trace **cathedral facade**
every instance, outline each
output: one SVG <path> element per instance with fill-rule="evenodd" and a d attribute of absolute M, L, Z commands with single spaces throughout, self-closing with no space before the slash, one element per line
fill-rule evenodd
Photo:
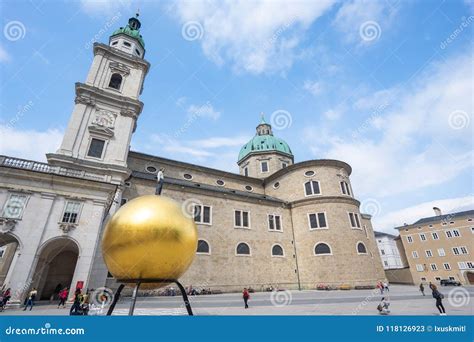
<path fill-rule="evenodd" d="M 140 32 L 141 22 L 136 18 L 130 18 L 128 25 L 117 30 L 111 35 L 108 45 L 95 42 L 93 61 L 85 82 L 75 84 L 75 105 L 60 148 L 54 153 L 47 154 L 47 164 L 0 155 L 0 203 L 3 207 L 0 218 L 0 246 L 4 245 L 0 265 L 0 282 L 13 289 L 14 299 L 19 301 L 30 288 L 37 287 L 40 298 L 49 298 L 57 286 L 92 288 L 116 285 L 103 263 L 100 239 L 106 222 L 119 206 L 136 197 L 155 193 L 156 176 L 159 169 L 164 168 L 164 182 L 162 194 L 181 203 L 184 213 L 193 217 L 197 225 L 199 238 L 197 254 L 193 263 L 181 280 L 186 285 L 236 292 L 247 286 L 259 290 L 269 286 L 288 289 L 311 289 L 319 285 L 372 285 L 384 276 L 369 215 L 359 212 L 360 203 L 354 196 L 350 181 L 351 167 L 345 162 L 334 160 L 312 160 L 295 163 L 290 146 L 273 134 L 271 125 L 262 117 L 254 137 L 242 147 L 237 157 L 238 174 L 130 151 L 129 146 L 143 107 L 139 99 L 150 64 L 144 59 L 145 44 Z"/>

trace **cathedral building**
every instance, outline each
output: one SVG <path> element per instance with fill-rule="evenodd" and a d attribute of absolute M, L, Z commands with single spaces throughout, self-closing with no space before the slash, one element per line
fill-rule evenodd
<path fill-rule="evenodd" d="M 93 288 L 116 285 L 103 262 L 100 240 L 105 224 L 119 206 L 136 197 L 155 193 L 157 171 L 163 167 L 165 176 L 162 195 L 182 203 L 183 211 L 194 218 L 197 225 L 199 240 L 196 258 L 181 280 L 186 285 L 229 291 L 238 291 L 249 286 L 257 290 L 270 286 L 289 289 L 313 289 L 319 284 L 338 286 L 344 284 L 355 286 L 371 285 L 385 278 L 369 215 L 359 212 L 360 202 L 354 197 L 350 179 L 351 167 L 342 161 L 324 159 L 295 162 L 290 146 L 275 135 L 263 116 L 252 139 L 242 147 L 237 157 L 238 174 L 128 150 L 143 107 L 139 99 L 150 64 L 145 59 L 145 44 L 140 32 L 139 18 L 130 18 L 128 24 L 112 33 L 108 44 L 95 43 L 93 48 L 94 58 L 85 82 L 75 84 L 75 105 L 60 148 L 54 153 L 47 154 L 47 164 L 8 156 L 0 156 L 0 245 L 0 283 L 12 288 L 14 300 L 20 301 L 28 290 L 35 286 L 41 299 L 49 299 L 58 286 Z"/>

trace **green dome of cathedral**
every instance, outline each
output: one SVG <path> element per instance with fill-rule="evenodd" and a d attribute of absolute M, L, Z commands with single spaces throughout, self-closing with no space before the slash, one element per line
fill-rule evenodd
<path fill-rule="evenodd" d="M 291 150 L 288 144 L 283 140 L 274 136 L 271 129 L 271 125 L 267 124 L 262 116 L 261 123 L 257 127 L 257 134 L 248 142 L 241 148 L 238 158 L 238 162 L 239 162 L 252 153 L 265 152 L 279 152 L 288 155 L 292 157 L 293 155 Z"/>
<path fill-rule="evenodd" d="M 112 37 L 119 34 L 123 34 L 128 35 L 128 36 L 137 40 L 144 49 L 145 47 L 145 43 L 141 34 L 139 30 L 141 25 L 140 21 L 136 18 L 131 17 L 133 18 L 130 18 L 128 23 L 125 27 L 121 27 L 112 33 L 111 37 Z"/>

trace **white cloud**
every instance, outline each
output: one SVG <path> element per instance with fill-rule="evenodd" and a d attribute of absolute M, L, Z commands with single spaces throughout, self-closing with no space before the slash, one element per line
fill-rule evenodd
<path fill-rule="evenodd" d="M 184 25 L 192 21 L 199 23 L 198 30 L 202 30 L 201 46 L 206 56 L 219 65 L 229 61 L 237 71 L 245 71 L 257 74 L 264 72 L 280 71 L 289 68 L 298 56 L 297 48 L 303 34 L 311 24 L 331 8 L 336 0 L 304 1 L 291 2 L 287 1 L 263 0 L 258 1 L 236 0 L 218 1 L 213 0 L 209 1 L 178 1 L 172 10 L 180 23 Z"/>
<path fill-rule="evenodd" d="M 329 110 L 323 113 L 324 117 L 328 119 L 329 120 L 336 120 L 340 118 L 341 116 L 341 112 L 338 110 Z"/>
<path fill-rule="evenodd" d="M 157 155 L 176 160 L 180 160 L 232 172 L 237 172 L 236 162 L 239 148 L 251 138 L 248 136 L 242 135 L 238 135 L 231 137 L 212 137 L 204 139 L 190 140 L 177 139 L 165 134 L 155 134 L 150 137 L 151 144 L 145 144 L 138 146 L 138 150 L 143 150 Z"/>
<path fill-rule="evenodd" d="M 2 47 L 4 46 L 0 46 L 0 63 L 2 63 L 7 62 L 11 60 L 11 58 L 7 51 Z"/>
<path fill-rule="evenodd" d="M 116 14 L 118 12 L 131 12 L 131 0 L 80 0 L 80 6 L 82 11 L 91 16 L 101 16 L 106 15 L 108 16 Z"/>
<path fill-rule="evenodd" d="M 369 36 L 372 34 L 378 34 L 379 38 L 390 25 L 396 13 L 398 8 L 388 1 L 358 0 L 346 1 L 339 9 L 333 22 L 333 25 L 344 34 L 344 39 L 348 42 L 370 43 L 377 39 L 363 39 L 360 34 L 361 26 L 365 24 L 363 23 L 374 22 L 378 24 L 370 28 L 377 31 L 380 27 L 380 32 L 368 32 Z M 396 4 L 398 7 L 399 3 Z"/>
<path fill-rule="evenodd" d="M 326 127 L 307 127 L 304 133 L 306 142 L 313 146 L 313 152 L 326 157 L 347 161 L 353 168 L 353 178 L 354 189 L 359 196 L 367 196 L 379 198 L 396 194 L 413 192 L 429 186 L 442 184 L 455 178 L 463 172 L 473 167 L 472 100 L 473 86 L 471 82 L 471 61 L 468 55 L 433 65 L 420 75 L 413 85 L 404 85 L 368 96 L 362 101 L 358 101 L 357 107 L 374 108 L 374 112 L 362 111 L 367 114 L 366 120 L 355 124 L 353 132 L 342 132 Z M 465 128 L 453 129 L 450 120 L 450 113 L 461 109 L 466 115 Z M 386 94 L 389 102 L 379 95 Z M 358 109 L 354 106 L 354 112 Z"/>
<path fill-rule="evenodd" d="M 322 87 L 320 82 L 307 80 L 307 81 L 304 82 L 303 88 L 313 95 L 316 96 L 320 94 L 322 90 Z"/>
<path fill-rule="evenodd" d="M 422 218 L 436 216 L 432 208 L 437 207 L 441 209 L 443 214 L 447 214 L 474 209 L 474 197 L 470 196 L 436 200 L 423 203 L 413 206 L 394 211 L 390 211 L 384 215 L 383 214 L 386 208 L 381 208 L 380 216 L 375 216 L 373 219 L 374 230 L 383 231 L 391 233 L 397 232 L 392 228 L 406 224 L 411 224 Z"/>
<path fill-rule="evenodd" d="M 57 129 L 50 129 L 46 131 L 24 130 L 17 130 L 11 127 L 3 125 L 0 125 L 0 154 L 15 157 L 38 161 L 45 161 L 45 154 L 48 153 L 54 152 L 58 149 L 63 137 L 63 132 Z"/>
<path fill-rule="evenodd" d="M 220 112 L 215 110 L 212 104 L 208 103 L 207 103 L 203 105 L 190 105 L 187 110 L 188 116 L 191 117 L 197 116 L 198 117 L 203 117 L 211 119 L 216 120 L 220 117 L 221 113 Z"/>

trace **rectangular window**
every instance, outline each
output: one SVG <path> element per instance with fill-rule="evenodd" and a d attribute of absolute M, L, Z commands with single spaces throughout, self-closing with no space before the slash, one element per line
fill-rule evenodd
<path fill-rule="evenodd" d="M 424 270 L 423 265 L 419 264 L 416 264 L 416 268 L 418 272 L 420 272 Z"/>
<path fill-rule="evenodd" d="M 205 224 L 211 224 L 211 208 L 210 206 L 200 205 L 194 205 L 193 213 L 194 215 L 194 220 L 196 223 Z"/>
<path fill-rule="evenodd" d="M 437 265 L 435 264 L 430 264 L 431 270 L 435 271 L 438 270 L 437 267 Z"/>
<path fill-rule="evenodd" d="M 387 261 L 384 261 L 384 265 L 387 266 L 389 266 Z"/>
<path fill-rule="evenodd" d="M 443 265 L 445 270 L 451 270 L 450 264 L 448 263 L 444 263 Z"/>
<path fill-rule="evenodd" d="M 349 213 L 349 217 L 351 226 L 353 228 L 360 228 L 360 224 L 359 215 L 356 213 Z"/>
<path fill-rule="evenodd" d="M 340 184 L 342 193 L 347 195 L 351 196 L 351 193 L 350 188 L 348 183 L 344 181 L 341 181 Z"/>
<path fill-rule="evenodd" d="M 459 249 L 458 247 L 453 247 L 452 250 L 454 255 L 459 255 L 460 254 Z"/>
<path fill-rule="evenodd" d="M 381 250 L 380 249 L 381 255 L 385 255 L 385 251 L 382 249 Z"/>
<path fill-rule="evenodd" d="M 458 230 L 454 230 L 452 231 L 454 236 L 455 237 L 460 237 L 460 232 Z"/>
<path fill-rule="evenodd" d="M 458 266 L 460 270 L 467 269 L 467 263 L 465 262 L 458 262 Z"/>
<path fill-rule="evenodd" d="M 234 218 L 235 216 L 235 227 L 242 228 L 249 228 L 249 213 L 248 211 L 244 211 L 236 210 L 235 213 Z"/>
<path fill-rule="evenodd" d="M 433 232 L 432 235 L 433 240 L 438 240 L 439 238 L 438 234 L 435 232 Z"/>
<path fill-rule="evenodd" d="M 412 254 L 413 258 L 418 258 L 419 256 L 417 252 L 418 251 L 413 251 Z"/>
<path fill-rule="evenodd" d="M 314 213 L 308 215 L 309 219 L 310 229 L 327 228 L 327 222 L 325 213 Z"/>
<path fill-rule="evenodd" d="M 442 279 L 439 277 L 435 277 L 436 282 L 437 281 L 440 281 Z"/>
<path fill-rule="evenodd" d="M 432 256 L 432 251 L 430 250 L 426 250 L 425 252 L 427 257 L 432 257 L 433 255 Z"/>
<path fill-rule="evenodd" d="M 4 208 L 2 216 L 6 218 L 15 219 L 21 219 L 26 202 L 27 198 L 27 196 L 26 195 L 18 194 L 11 194 L 9 199 Z"/>
<path fill-rule="evenodd" d="M 467 248 L 464 246 L 460 247 L 459 248 L 461 252 L 461 254 L 468 254 Z"/>
<path fill-rule="evenodd" d="M 420 233 L 420 237 L 421 241 L 426 241 L 426 235 L 422 233 L 421 235 Z"/>
<path fill-rule="evenodd" d="M 261 172 L 264 173 L 268 172 L 269 170 L 268 166 L 268 162 L 266 161 L 261 161 Z"/>
<path fill-rule="evenodd" d="M 244 170 L 244 175 L 247 176 L 248 176 L 248 167 L 245 167 Z"/>
<path fill-rule="evenodd" d="M 449 279 L 450 280 L 454 281 L 456 279 L 454 277 L 450 276 Z"/>
<path fill-rule="evenodd" d="M 289 165 L 285 162 L 282 162 L 281 166 L 282 164 L 282 168 L 285 168 Z"/>
<path fill-rule="evenodd" d="M 413 243 L 413 239 L 412 236 L 407 236 L 407 242 L 409 243 Z"/>
<path fill-rule="evenodd" d="M 453 236 L 451 231 L 447 230 L 449 231 L 445 231 L 445 233 L 447 237 L 448 238 L 452 238 L 452 236 Z"/>
<path fill-rule="evenodd" d="M 438 255 L 442 257 L 446 255 L 445 252 L 444 248 L 439 248 L 438 251 Z"/>
<path fill-rule="evenodd" d="M 100 139 L 92 138 L 87 155 L 87 156 L 97 158 L 102 158 L 103 150 L 105 145 L 105 141 Z"/>
<path fill-rule="evenodd" d="M 0 258 L 3 258 L 4 253 L 6 249 L 6 247 L 0 247 Z"/>
<path fill-rule="evenodd" d="M 63 215 L 62 220 L 63 223 L 77 223 L 78 219 L 79 212 L 81 207 L 81 203 L 80 202 L 72 201 L 67 201 L 66 204 Z"/>
<path fill-rule="evenodd" d="M 278 215 L 268 215 L 269 225 L 269 229 L 272 230 L 281 231 L 281 217 Z"/>
<path fill-rule="evenodd" d="M 472 262 L 466 262 L 467 268 L 470 269 L 474 269 L 474 263 Z"/>

